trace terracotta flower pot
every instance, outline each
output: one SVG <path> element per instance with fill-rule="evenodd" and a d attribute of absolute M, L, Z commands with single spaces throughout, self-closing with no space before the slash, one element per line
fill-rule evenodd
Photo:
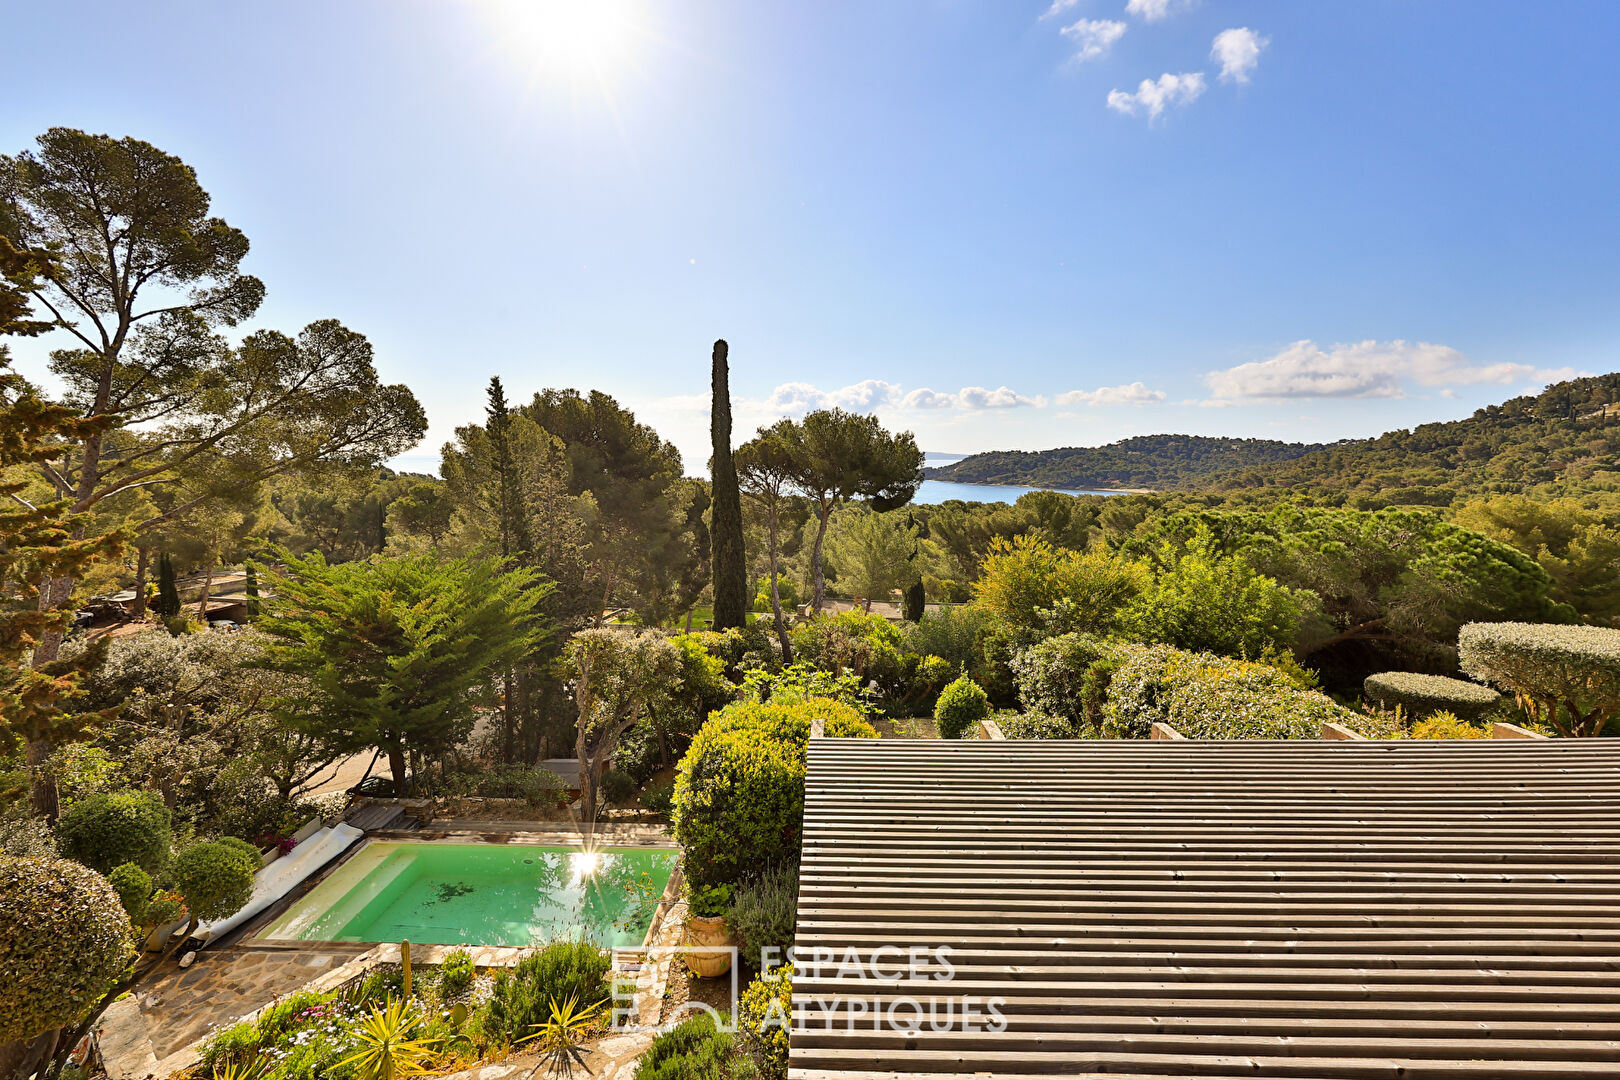
<path fill-rule="evenodd" d="M 728 946 L 732 944 L 726 918 L 689 916 L 686 922 L 686 944 L 697 946 Z M 729 952 L 718 951 L 686 952 L 683 957 L 693 974 L 702 977 L 715 977 L 727 973 L 731 966 L 731 956 Z"/>

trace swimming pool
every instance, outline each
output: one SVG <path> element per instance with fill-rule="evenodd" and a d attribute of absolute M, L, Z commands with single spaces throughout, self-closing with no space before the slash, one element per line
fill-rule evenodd
<path fill-rule="evenodd" d="M 527 845 L 373 841 L 333 873 L 260 935 L 273 940 L 392 942 L 525 946 L 582 936 L 604 947 L 641 945 L 675 865 L 676 851 L 666 848 L 609 848 L 588 852 L 575 848 Z"/>

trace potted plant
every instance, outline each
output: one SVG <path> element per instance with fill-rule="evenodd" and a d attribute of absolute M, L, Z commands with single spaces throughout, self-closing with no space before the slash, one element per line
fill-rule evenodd
<path fill-rule="evenodd" d="M 690 946 L 728 946 L 732 944 L 726 916 L 730 908 L 732 890 L 730 885 L 690 886 L 688 892 L 688 916 L 686 922 L 686 944 Z M 684 959 L 693 974 L 702 977 L 716 977 L 730 971 L 731 955 L 725 951 L 686 952 Z"/>

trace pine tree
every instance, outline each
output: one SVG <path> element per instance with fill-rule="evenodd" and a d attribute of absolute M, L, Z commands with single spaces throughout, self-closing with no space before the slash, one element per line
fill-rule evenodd
<path fill-rule="evenodd" d="M 738 480 L 731 444 L 732 422 L 729 390 L 728 344 L 718 339 L 713 346 L 711 433 L 713 442 L 711 532 L 713 549 L 712 568 L 715 595 L 713 627 L 718 630 L 743 626 L 748 610 L 747 570 Z"/>
<path fill-rule="evenodd" d="M 178 592 L 172 562 L 168 553 L 160 553 L 158 572 L 158 595 L 152 610 L 160 617 L 166 619 L 172 618 L 180 614 L 182 604 Z"/>

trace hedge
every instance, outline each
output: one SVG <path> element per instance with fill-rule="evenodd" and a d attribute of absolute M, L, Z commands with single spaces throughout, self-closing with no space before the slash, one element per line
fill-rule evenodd
<path fill-rule="evenodd" d="M 683 868 L 693 885 L 733 884 L 778 862 L 798 857 L 803 812 L 805 757 L 812 719 L 824 719 L 827 736 L 877 738 L 877 732 L 854 708 L 833 700 L 813 699 L 788 703 L 736 703 L 714 713 L 698 732 L 677 768 L 672 816 L 675 836 L 683 850 Z"/>
<path fill-rule="evenodd" d="M 1467 674 L 1515 694 L 1534 723 L 1545 723 L 1566 736 L 1596 736 L 1620 707 L 1620 629 L 1593 626 L 1505 623 L 1467 623 L 1459 632 L 1459 663 Z"/>
<path fill-rule="evenodd" d="M 133 950 L 129 919 L 114 888 L 100 874 L 69 860 L 0 857 L 0 1043 L 30 1038 L 81 1019 L 123 972 Z"/>
<path fill-rule="evenodd" d="M 785 1080 L 788 1068 L 789 1034 L 793 1016 L 792 997 L 793 965 L 786 964 L 758 977 L 745 989 L 737 1006 L 737 1044 L 753 1064 L 761 1080 Z"/>
<path fill-rule="evenodd" d="M 1007 739 L 1071 739 L 1076 737 L 1076 729 L 1068 719 L 1039 712 L 1021 714 L 1013 713 L 996 715 L 995 721 Z"/>
<path fill-rule="evenodd" d="M 1500 695 L 1488 687 L 1476 683 L 1441 676 L 1409 672 L 1385 672 L 1367 676 L 1363 685 L 1364 696 L 1389 709 L 1399 707 L 1411 717 L 1420 718 L 1436 712 L 1449 712 L 1466 721 L 1478 720 L 1500 702 Z"/>
<path fill-rule="evenodd" d="M 1282 671 L 1268 665 L 1231 659 L 1206 653 L 1191 653 L 1163 645 L 1120 645 L 1105 708 L 1104 734 L 1108 737 L 1148 738 L 1154 721 L 1167 723 L 1188 739 L 1317 739 L 1324 722 L 1354 725 L 1358 717 L 1320 692 L 1298 688 Z"/>

